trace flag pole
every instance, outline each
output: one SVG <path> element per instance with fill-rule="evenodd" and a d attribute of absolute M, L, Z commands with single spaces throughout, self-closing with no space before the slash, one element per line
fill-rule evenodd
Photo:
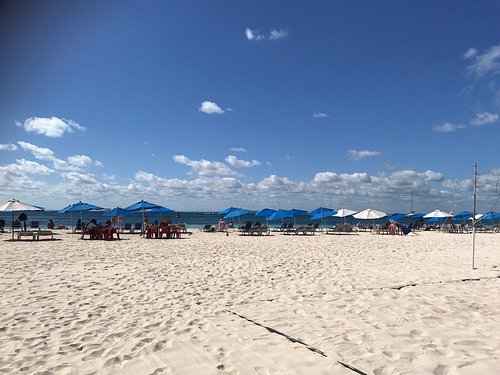
<path fill-rule="evenodd" d="M 473 199 L 473 214 L 472 223 L 473 227 L 472 238 L 472 270 L 476 269 L 475 266 L 475 245 L 476 223 L 476 213 L 477 181 L 477 162 L 474 162 L 474 172 Z"/>

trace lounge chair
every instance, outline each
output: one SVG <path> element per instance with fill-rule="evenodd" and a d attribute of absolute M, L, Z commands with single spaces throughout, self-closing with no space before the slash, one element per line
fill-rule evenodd
<path fill-rule="evenodd" d="M 252 225 L 252 221 L 247 221 L 244 226 L 239 229 L 239 230 L 242 235 L 251 234 Z"/>
<path fill-rule="evenodd" d="M 21 230 L 22 230 L 22 225 L 20 221 L 19 220 L 15 220 L 12 222 L 11 229 L 12 231 Z"/>
<path fill-rule="evenodd" d="M 316 231 L 317 231 L 319 227 L 319 223 L 315 223 L 317 224 L 309 224 L 306 228 L 305 226 L 305 230 L 304 234 L 310 234 L 314 235 Z"/>
<path fill-rule="evenodd" d="M 353 227 L 349 224 L 345 223 L 341 223 L 337 224 L 333 227 L 327 229 L 326 234 L 331 234 L 338 235 L 356 233 L 353 231 Z"/>
<path fill-rule="evenodd" d="M 4 219 L 0 219 L 0 232 L 2 232 L 3 234 L 5 226 L 5 221 Z"/>
<path fill-rule="evenodd" d="M 35 240 L 35 232 L 33 231 L 25 231 L 21 230 L 17 232 L 16 231 L 17 240 L 21 240 L 23 236 L 24 237 L 31 237 L 32 240 Z"/>
<path fill-rule="evenodd" d="M 201 231 L 206 232 L 215 232 L 215 228 L 210 224 L 205 224 L 204 226 L 200 228 Z"/>
<path fill-rule="evenodd" d="M 288 235 L 288 234 L 292 234 L 296 233 L 296 230 L 294 228 L 294 223 L 289 223 L 283 231 L 283 234 Z"/>
<path fill-rule="evenodd" d="M 125 223 L 122 230 L 122 233 L 133 233 L 132 228 L 132 224 L 130 223 Z"/>
<path fill-rule="evenodd" d="M 39 221 L 31 221 L 30 225 L 30 229 L 32 230 L 37 229 L 35 230 L 40 230 Z"/>
<path fill-rule="evenodd" d="M 50 236 L 52 240 L 53 238 L 54 240 L 53 232 L 50 230 L 40 230 L 32 232 L 34 233 L 34 238 L 35 240 L 39 240 L 41 236 Z"/>

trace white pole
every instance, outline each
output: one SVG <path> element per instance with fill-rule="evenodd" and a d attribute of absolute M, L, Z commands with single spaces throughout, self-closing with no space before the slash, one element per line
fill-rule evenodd
<path fill-rule="evenodd" d="M 476 222 L 476 199 L 477 171 L 477 162 L 474 162 L 474 176 L 473 197 L 473 215 L 472 222 L 473 226 L 472 241 L 472 270 L 476 269 L 475 266 L 475 244 Z"/>

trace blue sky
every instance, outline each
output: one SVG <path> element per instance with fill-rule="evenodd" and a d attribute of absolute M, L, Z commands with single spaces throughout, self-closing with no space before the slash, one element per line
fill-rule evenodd
<path fill-rule="evenodd" d="M 500 175 L 499 147 L 500 133 L 500 4 L 496 1 L 385 1 L 379 2 L 207 1 L 10 1 L 0 5 L 0 200 L 17 198 L 55 210 L 80 199 L 107 207 L 126 206 L 142 198 L 179 210 L 217 210 L 232 205 L 253 209 L 265 207 L 313 209 L 319 205 L 360 210 L 369 207 L 387 211 L 408 211 L 413 191 L 413 208 L 419 211 L 471 209 L 473 161 L 479 164 L 479 208 L 487 211 L 495 203 Z"/>

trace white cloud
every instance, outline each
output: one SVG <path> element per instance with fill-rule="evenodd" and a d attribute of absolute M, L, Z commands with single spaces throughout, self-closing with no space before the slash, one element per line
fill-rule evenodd
<path fill-rule="evenodd" d="M 80 168 L 85 168 L 91 165 L 93 160 L 89 157 L 85 155 L 75 155 L 67 158 L 67 161 L 69 165 L 74 166 Z"/>
<path fill-rule="evenodd" d="M 284 38 L 288 35 L 288 31 L 283 29 L 278 30 L 272 29 L 270 32 L 269 39 L 272 40 L 279 40 Z"/>
<path fill-rule="evenodd" d="M 53 151 L 47 148 L 38 147 L 38 146 L 22 141 L 18 141 L 20 142 L 16 142 L 26 151 L 27 151 L 31 152 L 36 159 L 43 160 L 47 160 L 51 161 L 55 159 L 55 156 Z"/>
<path fill-rule="evenodd" d="M 478 51 L 474 48 L 470 48 L 469 51 L 468 49 L 464 55 L 464 59 L 466 59 L 466 60 L 476 56 Z"/>
<path fill-rule="evenodd" d="M 236 152 L 246 153 L 248 151 L 245 148 L 241 147 L 231 147 L 230 150 Z"/>
<path fill-rule="evenodd" d="M 328 118 L 329 116 L 328 114 L 321 112 L 317 112 L 312 115 L 313 118 Z"/>
<path fill-rule="evenodd" d="M 496 45 L 489 48 L 484 54 L 480 55 L 476 53 L 473 57 L 472 63 L 467 67 L 467 73 L 476 77 L 479 78 L 489 73 L 495 73 L 500 71 L 500 45 Z"/>
<path fill-rule="evenodd" d="M 437 132 L 455 132 L 459 129 L 461 129 L 465 128 L 465 126 L 460 124 L 446 123 L 442 123 L 444 124 L 434 126 L 433 130 Z"/>
<path fill-rule="evenodd" d="M 75 130 L 83 131 L 87 129 L 72 120 L 61 119 L 56 117 L 47 118 L 35 117 L 25 119 L 24 123 L 16 122 L 17 125 L 24 128 L 27 132 L 45 135 L 45 136 L 50 137 L 61 137 L 67 132 L 72 132 Z"/>
<path fill-rule="evenodd" d="M 191 160 L 183 155 L 174 155 L 173 160 L 178 163 L 186 165 L 192 168 L 193 172 L 201 176 L 231 175 L 236 174 L 228 166 L 223 163 L 214 161 L 209 161 L 204 159 L 198 160 Z"/>
<path fill-rule="evenodd" d="M 348 152 L 348 156 L 350 160 L 359 160 L 365 158 L 380 156 L 382 154 L 381 153 L 377 151 L 363 150 L 359 151 L 353 150 L 349 150 Z"/>
<path fill-rule="evenodd" d="M 199 108 L 199 111 L 208 114 L 221 114 L 225 113 L 225 111 L 215 103 L 210 101 L 204 101 Z"/>
<path fill-rule="evenodd" d="M 247 39 L 251 41 L 259 41 L 265 39 L 265 36 L 259 33 L 258 31 L 254 30 L 251 29 L 247 27 L 245 30 L 245 34 Z"/>
<path fill-rule="evenodd" d="M 226 162 L 232 166 L 238 168 L 247 168 L 259 166 L 262 164 L 259 161 L 255 160 L 249 161 L 238 159 L 236 156 L 232 155 L 228 155 L 225 159 Z"/>
<path fill-rule="evenodd" d="M 480 126 L 491 123 L 497 122 L 499 119 L 499 115 L 497 114 L 493 114 L 486 112 L 482 112 L 484 113 L 480 113 L 476 114 L 476 117 L 472 120 L 471 120 L 470 124 L 474 126 Z"/>
<path fill-rule="evenodd" d="M 49 161 L 53 163 L 53 167 L 58 170 L 75 170 L 73 171 L 84 169 L 92 165 L 93 161 L 90 157 L 83 155 L 76 155 L 68 157 L 67 160 L 63 160 L 56 158 L 54 152 L 48 148 L 39 147 L 35 145 L 22 141 L 17 142 L 23 150 L 33 153 L 32 154 L 36 159 Z M 96 162 L 96 166 L 97 164 L 100 162 Z"/>
<path fill-rule="evenodd" d="M 0 144 L 0 150 L 10 151 L 14 151 L 18 149 L 17 145 L 13 144 Z"/>

